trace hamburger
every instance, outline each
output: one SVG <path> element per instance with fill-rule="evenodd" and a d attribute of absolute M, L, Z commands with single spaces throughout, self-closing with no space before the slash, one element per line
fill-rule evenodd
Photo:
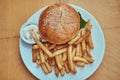
<path fill-rule="evenodd" d="M 39 32 L 42 38 L 47 41 L 53 44 L 64 44 L 69 41 L 77 35 L 79 31 L 80 25 L 80 19 L 79 15 L 75 9 L 68 4 L 66 3 L 55 3 L 55 4 L 48 6 L 41 14 L 39 20 L 38 29 L 39 27 Z"/>

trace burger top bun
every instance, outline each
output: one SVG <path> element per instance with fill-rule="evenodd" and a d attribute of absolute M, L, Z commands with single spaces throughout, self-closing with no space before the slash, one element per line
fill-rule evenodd
<path fill-rule="evenodd" d="M 49 6 L 41 13 L 38 26 L 39 28 L 39 30 L 41 37 L 51 43 L 56 44 L 63 44 L 67 42 L 77 35 L 77 34 L 79 30 L 80 24 L 80 20 L 79 15 L 75 9 L 69 5 L 65 3 L 56 3 L 54 4 Z"/>

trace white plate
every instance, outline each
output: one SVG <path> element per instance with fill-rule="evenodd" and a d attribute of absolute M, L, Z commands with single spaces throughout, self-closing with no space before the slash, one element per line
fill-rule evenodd
<path fill-rule="evenodd" d="M 82 67 L 77 67 L 77 72 L 74 76 L 72 73 L 66 74 L 65 73 L 64 77 L 61 76 L 57 77 L 55 76 L 54 71 L 51 71 L 53 72 L 47 75 L 45 74 L 44 73 L 41 68 L 41 67 L 32 62 L 32 52 L 31 45 L 27 44 L 23 41 L 20 38 L 20 53 L 23 61 L 28 70 L 36 77 L 41 80 L 72 80 L 70 79 L 77 80 L 84 80 L 91 76 L 97 69 L 100 65 L 104 56 L 105 45 L 104 36 L 100 26 L 96 19 L 88 12 L 85 10 L 75 5 L 71 4 L 71 6 L 73 6 L 76 10 L 80 12 L 82 16 L 85 20 L 90 19 L 91 21 L 92 26 L 93 24 L 92 30 L 92 34 L 94 46 L 94 49 L 92 50 L 91 51 L 92 54 L 94 59 L 95 59 L 94 63 L 86 65 L 85 67 L 81 68 Z M 41 9 L 31 16 L 25 24 L 23 24 L 23 26 L 27 24 L 33 23 L 38 24 L 39 17 L 41 13 L 45 8 L 43 8 Z"/>

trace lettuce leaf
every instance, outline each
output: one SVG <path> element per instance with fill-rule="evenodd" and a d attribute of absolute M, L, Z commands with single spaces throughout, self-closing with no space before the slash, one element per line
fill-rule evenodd
<path fill-rule="evenodd" d="M 87 22 L 83 19 L 80 13 L 78 11 L 78 13 L 80 17 L 80 29 L 84 28 Z"/>

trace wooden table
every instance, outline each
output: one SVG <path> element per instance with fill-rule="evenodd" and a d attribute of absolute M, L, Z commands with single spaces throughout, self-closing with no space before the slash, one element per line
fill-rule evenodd
<path fill-rule="evenodd" d="M 55 0 L 0 0 L 0 80 L 37 80 L 26 68 L 21 59 L 19 49 L 19 38 L 20 40 L 19 32 L 21 25 L 34 13 L 41 8 L 47 5 L 52 4 L 57 1 Z M 104 33 L 105 39 L 106 48 L 105 51 L 105 55 L 102 63 L 99 68 L 88 80 L 120 80 L 120 53 L 119 55 L 120 51 L 120 0 L 66 0 L 67 2 L 75 4 L 89 11 L 98 21 L 99 22 Z"/>

